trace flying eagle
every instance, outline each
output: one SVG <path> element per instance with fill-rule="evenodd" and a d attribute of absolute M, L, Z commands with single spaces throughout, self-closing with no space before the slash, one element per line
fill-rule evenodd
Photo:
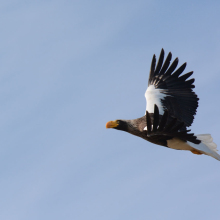
<path fill-rule="evenodd" d="M 149 77 L 148 86 L 145 95 L 147 103 L 145 116 L 132 120 L 116 120 L 107 122 L 106 127 L 124 131 L 133 134 L 155 144 L 178 150 L 187 150 L 199 155 L 204 154 L 211 156 L 220 161 L 220 156 L 217 152 L 217 146 L 213 141 L 213 139 L 210 134 L 204 134 L 196 135 L 186 128 L 192 125 L 197 108 L 199 99 L 193 90 L 195 88 L 194 79 L 188 79 L 194 72 L 189 72 L 181 76 L 186 66 L 186 62 L 176 70 L 178 63 L 178 57 L 170 64 L 172 57 L 172 52 L 169 53 L 165 61 L 164 60 L 164 50 L 162 49 L 156 66 L 156 56 L 154 55 L 152 60 Z"/>

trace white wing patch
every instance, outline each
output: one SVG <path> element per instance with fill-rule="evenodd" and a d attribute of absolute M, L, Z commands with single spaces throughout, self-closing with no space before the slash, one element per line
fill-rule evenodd
<path fill-rule="evenodd" d="M 154 113 L 154 107 L 155 103 L 157 105 L 159 109 L 159 113 L 161 114 L 165 113 L 164 112 L 163 106 L 161 100 L 162 99 L 168 95 L 162 93 L 166 91 L 165 89 L 155 89 L 155 87 L 154 85 L 150 85 L 147 89 L 145 93 L 145 97 L 147 102 L 146 111 L 148 111 L 150 113 Z"/>

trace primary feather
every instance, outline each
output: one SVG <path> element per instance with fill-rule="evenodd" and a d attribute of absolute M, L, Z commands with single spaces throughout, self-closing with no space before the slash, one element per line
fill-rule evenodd
<path fill-rule="evenodd" d="M 152 114 L 155 103 L 158 106 L 161 113 L 166 109 L 169 110 L 170 116 L 175 117 L 179 120 L 184 122 L 187 127 L 190 126 L 193 122 L 197 107 L 198 107 L 198 101 L 199 99 L 192 89 L 196 86 L 193 85 L 195 79 L 186 80 L 191 76 L 193 72 L 190 72 L 180 76 L 183 72 L 186 66 L 186 62 L 175 71 L 178 64 L 178 58 L 176 58 L 170 66 L 170 62 L 172 57 L 172 53 L 169 53 L 162 67 L 164 56 L 164 50 L 162 49 L 157 65 L 155 70 L 156 60 L 155 54 L 152 60 L 149 78 L 148 85 L 145 95 L 147 103 L 147 107 L 146 110 Z"/>

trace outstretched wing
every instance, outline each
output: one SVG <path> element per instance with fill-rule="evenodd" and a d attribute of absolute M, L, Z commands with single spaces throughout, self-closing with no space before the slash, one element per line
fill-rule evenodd
<path fill-rule="evenodd" d="M 146 111 L 146 121 L 147 125 L 145 129 L 147 136 L 150 140 L 152 142 L 159 142 L 162 140 L 169 140 L 173 138 L 177 138 L 185 142 L 189 141 L 192 143 L 197 144 L 201 143 L 201 140 L 198 140 L 194 133 L 187 133 L 191 131 L 189 130 L 182 130 L 183 127 L 185 127 L 184 122 L 178 122 L 177 118 L 173 118 L 170 122 L 169 119 L 169 112 L 165 109 L 163 116 L 159 115 L 159 110 L 157 105 L 154 105 L 154 112 L 153 114 Z"/>
<path fill-rule="evenodd" d="M 178 64 L 178 58 L 176 58 L 170 66 L 170 62 L 172 57 L 171 51 L 168 55 L 164 63 L 164 51 L 162 48 L 159 59 L 156 66 L 156 56 L 154 55 L 152 60 L 149 78 L 148 85 L 145 95 L 147 103 L 147 107 L 146 110 L 150 113 L 154 113 L 154 105 L 157 105 L 161 114 L 163 114 L 166 109 L 169 113 L 169 117 L 173 118 L 177 118 L 177 121 L 184 122 L 185 126 L 189 127 L 193 122 L 197 107 L 198 107 L 198 101 L 199 99 L 192 89 L 196 86 L 193 85 L 194 79 L 187 80 L 194 72 L 189 72 L 181 76 L 186 66 L 186 62 L 176 70 L 175 70 Z"/>
<path fill-rule="evenodd" d="M 185 127 L 184 122 L 178 122 L 177 118 L 173 118 L 170 122 L 169 114 L 167 110 L 164 111 L 163 115 L 160 115 L 156 104 L 154 107 L 154 113 L 150 113 L 146 110 L 146 123 L 147 125 L 144 129 L 145 135 L 147 136 L 147 140 L 153 143 L 157 144 L 171 148 L 181 150 L 189 150 L 193 153 L 198 154 L 205 154 L 213 157 L 218 160 L 220 160 L 220 156 L 217 152 L 217 146 L 214 142 L 210 134 L 194 135 L 194 133 L 190 133 L 189 134 L 190 130 L 181 130 Z"/>

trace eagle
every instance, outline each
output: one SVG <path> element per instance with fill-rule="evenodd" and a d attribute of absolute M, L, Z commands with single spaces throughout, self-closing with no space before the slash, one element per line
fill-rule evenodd
<path fill-rule="evenodd" d="M 146 110 L 146 114 L 142 117 L 131 120 L 122 120 L 122 119 L 106 122 L 106 128 L 111 128 L 124 131 L 136 136 L 140 137 L 152 143 L 177 150 L 188 150 L 195 154 L 199 155 L 203 154 L 208 155 L 220 161 L 220 156 L 217 152 L 217 146 L 213 141 L 211 134 L 202 134 L 196 135 L 188 129 L 192 124 L 197 111 L 199 99 L 193 90 L 195 87 L 194 83 L 195 79 L 193 78 L 189 79 L 193 73 L 193 71 L 181 75 L 184 71 L 186 67 L 186 62 L 178 68 L 177 67 L 179 61 L 177 57 L 171 64 L 172 54 L 170 51 L 164 62 L 164 55 L 165 57 L 164 49 L 162 48 L 157 64 L 156 61 L 156 56 L 153 55 L 149 74 L 148 87 L 145 93 L 146 103 L 147 101 Z"/>

